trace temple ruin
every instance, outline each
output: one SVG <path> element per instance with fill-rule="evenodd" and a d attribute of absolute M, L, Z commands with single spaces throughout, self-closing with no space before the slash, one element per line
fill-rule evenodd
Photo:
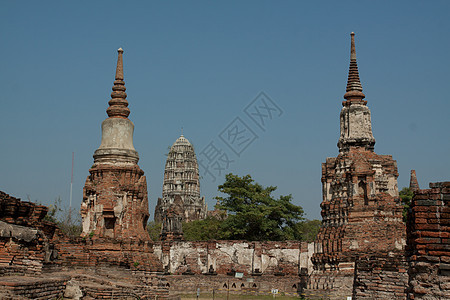
<path fill-rule="evenodd" d="M 205 198 L 200 196 L 200 192 L 199 169 L 194 149 L 191 143 L 182 135 L 173 143 L 167 156 L 164 174 L 163 189 L 162 198 L 158 198 L 157 204 L 155 208 L 155 214 L 154 218 L 156 222 L 161 223 L 163 222 L 164 215 L 169 208 L 174 202 L 175 199 L 178 195 L 181 199 L 182 222 L 189 222 L 206 218 L 207 212 L 207 206 L 205 202 Z"/>
<path fill-rule="evenodd" d="M 379 155 L 374 152 L 375 140 L 372 133 L 370 112 L 362 90 L 356 59 L 355 40 L 352 32 L 350 63 L 347 87 L 340 116 L 339 154 L 322 164 L 322 226 L 315 242 L 286 241 L 183 241 L 182 222 L 206 218 L 205 198 L 200 196 L 199 171 L 193 147 L 184 136 L 179 137 L 169 151 L 164 176 L 163 196 L 155 210 L 155 220 L 163 223 L 160 241 L 151 241 L 145 227 L 149 216 L 146 179 L 138 165 L 139 156 L 133 145 L 133 123 L 129 120 L 123 73 L 123 50 L 119 48 L 115 80 L 107 111 L 108 117 L 102 124 L 102 139 L 100 147 L 94 152 L 94 161 L 85 184 L 81 209 L 83 231 L 80 237 L 69 236 L 63 233 L 53 221 L 46 219 L 47 207 L 21 200 L 0 191 L 0 299 L 179 299 L 178 295 L 197 291 L 227 294 L 266 295 L 276 290 L 284 295 L 314 299 L 450 299 L 450 182 L 430 183 L 429 189 L 420 189 L 415 170 L 411 171 L 410 187 L 414 194 L 407 216 L 406 225 L 402 220 L 403 206 L 399 198 L 397 183 L 398 172 L 396 161 L 389 155 Z M 224 216 L 224 212 L 217 209 L 211 215 Z"/>
<path fill-rule="evenodd" d="M 375 140 L 372 133 L 370 111 L 364 98 L 357 65 L 354 33 L 351 33 L 351 42 L 350 66 L 346 91 L 340 116 L 340 137 L 338 142 L 339 154 L 336 158 L 327 158 L 322 167 L 323 200 L 321 204 L 323 221 L 315 245 L 315 252 L 312 258 L 315 269 L 311 277 L 310 288 L 329 291 L 337 296 L 351 296 L 354 283 L 355 264 L 358 259 L 375 255 L 397 255 L 403 252 L 406 239 L 405 225 L 402 220 L 403 207 L 399 197 L 397 183 L 398 172 L 396 162 L 388 155 L 379 155 L 374 152 Z"/>
<path fill-rule="evenodd" d="M 107 112 L 108 118 L 103 121 L 101 145 L 94 153 L 94 163 L 89 172 L 83 192 L 83 199 L 80 210 L 83 228 L 82 236 L 92 235 L 96 237 L 106 237 L 119 239 L 128 238 L 137 238 L 148 241 L 149 237 L 145 229 L 149 215 L 146 177 L 138 165 L 139 156 L 133 145 L 133 137 L 134 125 L 128 118 L 130 112 L 128 104 L 123 72 L 123 50 L 119 48 L 115 79 Z"/>

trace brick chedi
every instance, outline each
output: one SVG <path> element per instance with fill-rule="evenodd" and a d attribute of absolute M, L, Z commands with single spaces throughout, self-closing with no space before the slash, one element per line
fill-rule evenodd
<path fill-rule="evenodd" d="M 207 208 L 204 197 L 200 197 L 199 169 L 196 156 L 192 145 L 182 134 L 175 142 L 170 149 L 166 163 L 164 175 L 162 198 L 159 198 L 155 210 L 155 221 L 161 223 L 164 215 L 174 201 L 176 196 L 181 197 L 183 215 L 182 216 L 184 222 L 189 222 L 206 218 Z"/>
<path fill-rule="evenodd" d="M 397 183 L 398 174 L 396 161 L 389 155 L 379 155 L 374 152 L 375 140 L 372 133 L 371 122 L 371 114 L 363 95 L 356 59 L 354 33 L 351 33 L 351 56 L 347 87 L 340 116 L 340 137 L 338 142 L 339 154 L 336 158 L 328 158 L 322 165 L 323 200 L 321 204 L 323 222 L 315 244 L 315 253 L 312 258 L 317 276 L 312 276 L 311 287 L 317 289 L 327 289 L 344 296 L 352 296 L 355 260 L 374 255 L 387 255 L 401 252 L 405 242 L 405 226 L 402 220 L 402 207 L 399 197 Z M 332 275 L 341 276 L 338 280 L 334 280 Z M 327 272 L 327 276 L 321 278 L 320 275 Z"/>
<path fill-rule="evenodd" d="M 92 235 L 96 237 L 106 237 L 118 239 L 131 238 L 145 240 L 150 239 L 145 228 L 149 215 L 146 177 L 138 165 L 139 156 L 133 145 L 133 138 L 134 124 L 128 119 L 129 111 L 123 72 L 123 50 L 119 49 L 115 79 L 107 112 L 108 118 L 102 122 L 102 138 L 100 147 L 94 152 L 94 163 L 86 180 L 81 207 L 82 224 L 83 228 L 82 236 Z"/>

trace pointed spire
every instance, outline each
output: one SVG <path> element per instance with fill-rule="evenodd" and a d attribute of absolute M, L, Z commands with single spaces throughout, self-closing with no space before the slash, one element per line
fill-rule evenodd
<path fill-rule="evenodd" d="M 352 31 L 351 36 L 351 41 L 350 64 L 346 93 L 344 97 L 346 100 L 342 102 L 343 107 L 340 116 L 340 122 L 341 132 L 338 144 L 340 153 L 346 152 L 353 148 L 362 148 L 370 151 L 374 151 L 375 140 L 373 136 L 371 123 L 370 110 L 366 105 L 368 101 L 362 100 L 366 97 L 362 92 L 362 86 L 360 81 L 356 59 L 356 55 L 354 34 Z M 356 109 L 351 109 L 356 107 Z"/>
<path fill-rule="evenodd" d="M 346 101 L 350 101 L 367 102 L 363 100 L 365 96 L 362 92 L 362 86 L 360 81 L 357 63 L 356 59 L 355 38 L 355 34 L 353 31 L 351 34 L 351 46 L 350 63 L 346 93 L 343 97 L 348 100 Z"/>
<path fill-rule="evenodd" d="M 420 190 L 415 170 L 411 170 L 410 181 L 410 183 L 409 188 L 413 191 Z"/>
<path fill-rule="evenodd" d="M 123 49 L 119 47 L 118 52 L 118 57 L 114 84 L 112 88 L 113 92 L 111 94 L 111 98 L 112 98 L 109 102 L 110 107 L 106 110 L 109 117 L 127 118 L 130 113 L 130 111 L 128 107 L 128 103 L 126 99 L 127 95 L 125 91 L 126 91 L 123 72 Z"/>

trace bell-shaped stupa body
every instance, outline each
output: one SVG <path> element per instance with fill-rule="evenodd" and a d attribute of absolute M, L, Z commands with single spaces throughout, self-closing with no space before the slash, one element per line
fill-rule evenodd
<path fill-rule="evenodd" d="M 123 50 L 119 48 L 116 73 L 113 90 L 107 111 L 109 117 L 102 122 L 102 138 L 100 147 L 94 152 L 94 163 L 86 180 L 81 207 L 82 225 L 82 236 L 105 237 L 120 239 L 126 239 L 130 238 L 144 240 L 150 240 L 145 228 L 149 215 L 146 177 L 137 164 L 139 157 L 133 145 L 133 137 L 134 125 L 128 118 L 129 112 L 123 73 Z"/>
<path fill-rule="evenodd" d="M 183 207 L 183 221 L 188 222 L 196 220 L 200 220 L 206 218 L 207 211 L 207 207 L 205 202 L 205 198 L 200 196 L 200 192 L 199 169 L 196 156 L 192 145 L 182 134 L 172 146 L 169 151 L 166 163 L 164 177 L 162 198 L 159 198 L 155 210 L 155 221 L 161 223 L 164 215 L 174 201 L 175 196 L 180 196 Z"/>

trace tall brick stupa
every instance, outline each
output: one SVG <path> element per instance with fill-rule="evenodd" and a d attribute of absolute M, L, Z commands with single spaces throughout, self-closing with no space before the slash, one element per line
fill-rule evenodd
<path fill-rule="evenodd" d="M 316 270 L 311 278 L 311 287 L 318 289 L 326 289 L 341 292 L 343 296 L 350 296 L 353 283 L 355 260 L 366 256 L 377 255 L 387 255 L 401 252 L 405 243 L 405 225 L 402 221 L 402 207 L 399 197 L 397 182 L 398 173 L 396 161 L 389 155 L 379 155 L 374 152 L 375 140 L 372 133 L 371 114 L 367 104 L 360 80 L 356 58 L 355 43 L 355 35 L 351 32 L 351 44 L 350 65 L 347 85 L 340 117 L 340 135 L 338 143 L 339 153 L 338 157 L 328 158 L 322 165 L 322 177 L 323 199 L 321 204 L 322 226 L 317 237 L 315 245 L 315 253 L 312 258 L 313 263 Z M 339 280 L 333 280 L 332 274 L 339 276 Z M 319 276 L 328 272 L 327 276 Z"/>
<path fill-rule="evenodd" d="M 128 117 L 130 113 L 128 106 L 123 69 L 123 51 L 120 47 L 118 51 L 118 58 L 115 79 L 107 111 L 108 117 L 102 123 L 102 137 L 100 146 L 94 153 L 94 163 L 89 171 L 90 175 L 87 177 L 83 192 L 83 200 L 81 206 L 82 225 L 83 229 L 82 236 L 105 237 L 119 239 L 130 239 L 150 240 L 145 228 L 149 215 L 146 177 L 138 165 L 139 156 L 133 145 L 134 124 Z"/>

